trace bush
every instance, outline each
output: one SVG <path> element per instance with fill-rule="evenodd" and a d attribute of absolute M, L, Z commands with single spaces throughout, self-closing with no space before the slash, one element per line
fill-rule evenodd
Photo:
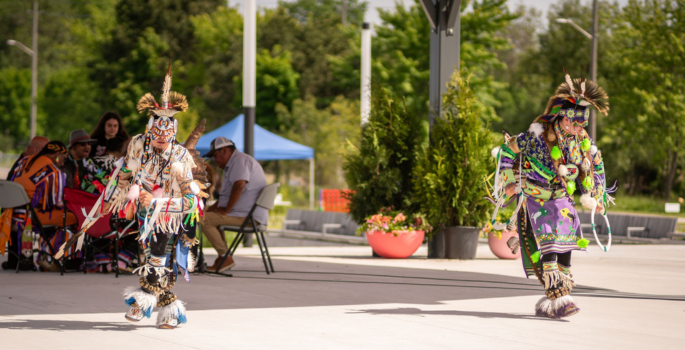
<path fill-rule="evenodd" d="M 491 133 L 483 122 L 484 112 L 469 86 L 468 78 L 460 77 L 456 71 L 450 80 L 448 90 L 443 97 L 443 113 L 435 122 L 431 136 L 431 145 L 423 149 L 415 170 L 415 198 L 433 227 L 456 226 L 482 226 L 488 219 L 491 204 L 482 198 L 487 195 L 485 180 L 495 166 L 490 153 L 493 142 Z"/>
<path fill-rule="evenodd" d="M 350 214 L 357 222 L 362 223 L 366 217 L 379 213 L 385 207 L 403 211 L 407 214 L 413 214 L 416 208 L 413 191 L 412 173 L 416 162 L 416 152 L 426 137 L 422 131 L 421 117 L 407 112 L 404 100 L 396 97 L 389 91 L 383 88 L 374 87 L 372 92 L 371 111 L 368 124 L 362 128 L 360 148 L 356 148 L 350 143 L 351 150 L 345 158 L 343 166 L 346 181 L 351 191 L 347 197 L 350 202 Z"/>

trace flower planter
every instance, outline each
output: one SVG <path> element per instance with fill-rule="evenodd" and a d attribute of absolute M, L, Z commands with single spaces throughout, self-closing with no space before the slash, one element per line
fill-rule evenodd
<path fill-rule="evenodd" d="M 437 259 L 475 259 L 478 243 L 479 229 L 475 227 L 465 226 L 449 226 L 441 229 L 434 233 L 432 238 L 428 245 L 428 258 Z"/>
<path fill-rule="evenodd" d="M 416 252 L 421 245 L 425 235 L 425 231 L 395 231 L 392 233 L 386 233 L 378 231 L 373 231 L 365 233 L 367 240 L 374 252 L 384 258 L 397 259 L 407 258 Z"/>
<path fill-rule="evenodd" d="M 488 242 L 490 249 L 494 255 L 501 259 L 510 259 L 514 260 L 521 257 L 520 253 L 513 254 L 507 244 L 507 241 L 512 237 L 517 237 L 518 235 L 516 230 L 508 231 L 510 230 L 503 230 L 500 238 L 494 233 L 490 232 L 488 235 Z"/>

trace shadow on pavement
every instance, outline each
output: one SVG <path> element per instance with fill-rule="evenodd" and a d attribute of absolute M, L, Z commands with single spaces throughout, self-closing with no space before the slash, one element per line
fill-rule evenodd
<path fill-rule="evenodd" d="M 238 256 L 236 260 L 238 267 L 230 271 L 235 277 L 231 278 L 213 275 L 192 275 L 190 284 L 181 279 L 172 290 L 181 300 L 187 302 L 188 310 L 206 310 L 353 305 L 394 304 L 436 305 L 446 300 L 466 300 L 526 296 L 543 296 L 543 291 L 537 280 L 493 274 L 484 273 L 328 263 L 274 259 L 276 274 L 266 275 L 260 258 Z M 122 316 L 127 310 L 122 297 L 123 290 L 129 286 L 137 286 L 139 276 L 123 275 L 118 278 L 111 274 L 69 274 L 62 276 L 56 273 L 15 273 L 11 271 L 0 271 L 0 315 L 71 314 L 120 312 Z M 578 286 L 573 292 L 590 297 L 631 297 L 627 294 L 605 289 Z M 503 315 L 507 314 L 490 314 L 489 318 Z M 481 313 L 479 317 L 487 317 L 488 313 Z M 658 298 L 664 296 L 640 296 Z"/>
<path fill-rule="evenodd" d="M 92 322 L 84 321 L 62 320 L 14 320 L 11 322 L 0 322 L 0 329 L 23 330 L 37 330 L 60 331 L 86 330 L 117 331 L 131 331 L 138 330 L 142 328 L 157 328 L 153 325 L 141 325 L 129 323 L 105 322 Z"/>
<path fill-rule="evenodd" d="M 392 309 L 373 309 L 357 310 L 352 312 L 348 312 L 348 314 L 360 314 L 383 315 L 414 315 L 423 317 L 425 315 L 467 316 L 483 318 L 496 318 L 519 319 L 525 319 L 556 322 L 569 322 L 568 320 L 556 319 L 552 319 L 544 317 L 539 317 L 532 315 L 514 314 L 494 312 L 463 311 L 453 310 L 422 310 L 418 308 L 396 308 Z"/>

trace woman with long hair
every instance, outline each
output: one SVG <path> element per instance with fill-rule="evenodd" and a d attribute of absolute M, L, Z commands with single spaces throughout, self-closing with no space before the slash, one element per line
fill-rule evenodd
<path fill-rule="evenodd" d="M 123 144 L 131 138 L 126 131 L 121 118 L 117 112 L 113 111 L 108 111 L 102 115 L 98 124 L 90 137 L 97 140 L 96 144 L 91 150 L 89 157 L 100 156 L 107 154 L 112 154 L 116 157 L 120 156 Z"/>

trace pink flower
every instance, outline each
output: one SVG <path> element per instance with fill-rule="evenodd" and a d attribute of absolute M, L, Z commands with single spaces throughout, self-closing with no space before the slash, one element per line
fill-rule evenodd
<path fill-rule="evenodd" d="M 393 223 L 405 222 L 404 221 L 406 220 L 406 216 L 402 213 L 400 213 L 394 218 Z"/>

